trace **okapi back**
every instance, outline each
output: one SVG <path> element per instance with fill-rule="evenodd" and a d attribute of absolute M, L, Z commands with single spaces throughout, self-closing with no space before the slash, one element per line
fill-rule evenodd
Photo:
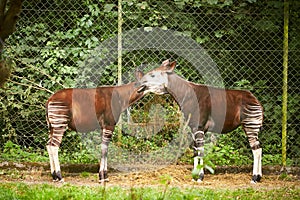
<path fill-rule="evenodd" d="M 114 126 L 118 122 L 120 114 L 132 103 L 138 99 L 144 94 L 138 93 L 131 94 L 133 90 L 134 83 L 126 85 L 122 86 L 110 86 L 87 89 L 80 89 L 74 88 L 61 90 L 52 95 L 48 100 L 46 104 L 46 108 L 48 109 L 49 103 L 53 102 L 60 103 L 61 106 L 65 106 L 65 108 L 60 110 L 57 114 L 64 115 L 68 115 L 68 128 L 76 131 L 83 132 L 87 132 L 106 127 L 107 126 Z M 47 112 L 47 120 L 49 124 L 49 117 Z"/>

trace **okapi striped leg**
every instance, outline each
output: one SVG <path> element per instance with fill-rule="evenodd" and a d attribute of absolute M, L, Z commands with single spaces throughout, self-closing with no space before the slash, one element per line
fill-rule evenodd
<path fill-rule="evenodd" d="M 113 131 L 107 129 L 103 129 L 102 133 L 102 137 L 101 150 L 102 151 L 101 156 L 100 166 L 99 173 L 99 183 L 101 183 L 108 182 L 109 181 L 107 173 L 107 162 L 108 146 L 110 142 L 112 135 Z"/>
<path fill-rule="evenodd" d="M 196 131 L 196 132 L 192 134 L 192 135 L 194 142 L 194 168 L 192 174 L 193 172 L 193 181 L 202 182 L 204 178 L 204 171 L 203 167 L 204 163 L 203 164 L 204 150 L 204 132 L 202 131 Z"/>
<path fill-rule="evenodd" d="M 67 114 L 69 110 L 68 110 L 67 106 L 63 105 L 63 102 L 49 102 L 47 109 L 47 117 L 48 125 L 50 129 L 49 136 L 49 140 L 47 144 L 47 150 L 49 155 L 50 163 L 50 167 L 53 180 L 54 181 L 58 181 L 62 182 L 64 181 L 62 177 L 61 172 L 59 161 L 58 154 L 59 147 L 61 143 L 63 135 L 67 128 L 69 119 Z"/>
<path fill-rule="evenodd" d="M 261 106 L 258 106 L 248 105 L 244 108 L 243 113 L 245 117 L 246 115 L 246 117 L 242 122 L 244 130 L 245 131 L 252 149 L 254 162 L 253 163 L 253 176 L 251 182 L 252 183 L 256 183 L 260 181 L 262 177 L 262 166 L 261 162 L 262 156 L 262 149 L 260 145 L 260 143 L 258 139 L 258 134 L 262 125 L 263 117 L 263 112 Z"/>
<path fill-rule="evenodd" d="M 62 134 L 56 133 L 55 135 L 53 132 L 52 136 L 50 133 L 50 138 L 47 145 L 47 150 L 49 155 L 50 165 L 51 174 L 54 182 L 55 181 L 64 182 L 63 178 L 62 178 L 60 166 L 58 154 L 59 147 L 62 139 Z M 51 131 L 53 131 L 52 129 Z"/>

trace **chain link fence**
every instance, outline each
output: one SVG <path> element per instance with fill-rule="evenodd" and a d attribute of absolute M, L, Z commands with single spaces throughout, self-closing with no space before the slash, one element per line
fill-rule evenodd
<path fill-rule="evenodd" d="M 265 113 L 264 126 L 260 136 L 264 149 L 264 164 L 273 165 L 281 164 L 281 135 L 283 24 L 283 2 L 221 1 L 190 1 L 186 0 L 150 1 L 126 0 L 121 1 L 122 11 L 118 1 L 108 1 L 70 0 L 64 1 L 41 0 L 37 1 L 24 1 L 23 8 L 16 31 L 7 42 L 4 55 L 11 60 L 14 67 L 12 75 L 5 88 L 0 90 L 1 96 L 0 144 L 3 152 L 12 147 L 27 153 L 34 153 L 33 161 L 47 161 L 37 158 L 46 156 L 45 147 L 48 137 L 45 115 L 45 103 L 51 94 L 63 88 L 74 87 L 88 88 L 103 85 L 116 85 L 118 81 L 118 68 L 121 64 L 122 83 L 134 82 L 134 71 L 138 66 L 145 72 L 156 67 L 165 59 L 177 60 L 178 65 L 176 72 L 189 81 L 221 87 L 250 90 L 262 103 Z M 124 150 L 133 151 L 138 155 L 157 150 L 169 144 L 182 132 L 186 133 L 179 108 L 170 95 L 158 96 L 151 94 L 146 96 L 124 113 L 113 138 L 113 145 Z M 294 1 L 290 11 L 290 46 L 289 63 L 287 148 L 288 166 L 298 166 L 300 161 L 299 110 L 299 45 L 298 9 L 300 4 Z M 241 128 L 226 135 L 207 136 L 206 140 L 212 141 L 212 137 L 218 137 L 216 145 L 229 152 L 217 154 L 226 158 L 227 165 L 250 164 L 252 157 L 248 141 Z M 70 155 L 63 158 L 63 162 L 98 162 L 90 157 L 89 142 L 100 138 L 99 133 L 78 133 L 67 131 L 64 137 L 61 148 L 62 155 Z M 182 146 L 182 154 L 176 155 L 176 159 L 188 153 L 188 146 Z M 230 162 L 230 154 L 237 154 L 235 161 Z M 123 63 L 118 62 L 118 54 L 121 50 Z M 154 164 L 159 163 L 156 156 L 150 163 Z M 196 52 L 202 52 L 203 59 Z M 118 29 L 118 25 L 122 25 L 122 30 Z M 201 63 L 192 62 L 200 59 Z"/>

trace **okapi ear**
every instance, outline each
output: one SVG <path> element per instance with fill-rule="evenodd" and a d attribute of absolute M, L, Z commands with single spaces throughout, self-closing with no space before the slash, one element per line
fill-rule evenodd
<path fill-rule="evenodd" d="M 170 63 L 168 67 L 168 72 L 173 72 L 176 66 L 176 61 L 174 61 Z"/>
<path fill-rule="evenodd" d="M 135 77 L 137 81 L 140 81 L 141 79 L 144 75 L 144 74 L 141 70 L 137 69 L 135 71 Z"/>
<path fill-rule="evenodd" d="M 162 66 L 165 66 L 166 67 L 170 65 L 170 62 L 168 58 L 167 60 L 166 60 L 162 62 Z"/>

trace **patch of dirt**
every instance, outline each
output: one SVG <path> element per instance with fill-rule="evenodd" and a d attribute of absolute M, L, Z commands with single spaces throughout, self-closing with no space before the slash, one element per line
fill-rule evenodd
<path fill-rule="evenodd" d="M 295 187 L 300 188 L 300 177 L 298 173 L 293 173 L 284 178 L 278 173 L 268 173 L 268 171 L 264 169 L 267 173 L 264 174 L 260 183 L 256 184 L 250 184 L 251 176 L 251 168 L 249 167 L 236 169 L 235 174 L 229 167 L 225 169 L 220 168 L 216 170 L 216 174 L 209 174 L 207 171 L 203 183 L 197 183 L 192 181 L 191 175 L 192 165 L 170 165 L 170 166 L 152 171 L 130 172 L 121 172 L 113 170 L 109 170 L 109 182 L 106 183 L 106 186 L 137 187 L 162 186 L 167 183 L 172 187 L 194 187 L 220 189 L 229 189 L 256 188 L 271 189 L 284 187 L 295 188 Z M 0 166 L 0 178 L 1 182 L 22 182 L 32 184 L 50 183 L 54 185 L 61 185 L 61 183 L 52 182 L 49 167 L 45 164 L 38 164 L 30 167 L 26 167 L 26 164 L 15 164 L 14 167 L 2 163 Z M 73 185 L 84 186 L 101 186 L 98 182 L 98 174 L 95 170 L 97 165 L 84 168 L 79 165 L 75 165 L 76 171 L 78 173 L 70 172 L 66 166 L 62 167 L 62 171 L 65 182 Z M 249 170 L 248 173 L 244 171 Z"/>

